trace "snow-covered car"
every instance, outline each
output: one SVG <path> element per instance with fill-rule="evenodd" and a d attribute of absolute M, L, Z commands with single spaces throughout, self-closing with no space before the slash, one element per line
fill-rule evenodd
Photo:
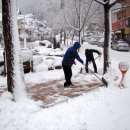
<path fill-rule="evenodd" d="M 22 48 L 21 51 L 21 57 L 23 64 L 23 68 L 25 73 L 32 71 L 33 71 L 33 64 L 32 51 L 29 49 Z M 2 74 L 6 75 L 6 70 L 4 58 L 5 54 L 4 56 L 4 49 L 0 49 L 0 75 L 4 75 Z"/>
<path fill-rule="evenodd" d="M 118 41 L 116 41 L 112 42 L 111 47 L 112 49 L 120 51 L 129 51 L 129 45 L 126 41 L 120 40 Z"/>
<path fill-rule="evenodd" d="M 93 45 L 97 45 L 97 41 L 98 43 L 97 39 L 93 38 L 91 38 L 89 42 L 89 44 Z"/>
<path fill-rule="evenodd" d="M 91 37 L 84 37 L 83 40 L 85 42 L 89 42 L 91 39 Z"/>
<path fill-rule="evenodd" d="M 104 38 L 100 38 L 98 42 L 97 41 L 97 46 L 102 47 L 104 46 Z"/>
<path fill-rule="evenodd" d="M 79 37 L 75 36 L 74 36 L 73 40 L 76 41 L 80 40 L 79 39 Z"/>
<path fill-rule="evenodd" d="M 53 43 L 51 43 L 51 42 L 47 40 L 42 40 L 44 41 L 39 41 L 39 45 L 44 46 L 46 46 L 48 48 L 52 48 L 53 47 Z"/>

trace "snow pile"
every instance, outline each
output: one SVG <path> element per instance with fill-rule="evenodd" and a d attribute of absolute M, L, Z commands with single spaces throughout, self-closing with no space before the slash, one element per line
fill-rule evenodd
<path fill-rule="evenodd" d="M 54 56 L 54 55 L 63 57 L 63 56 L 65 52 L 59 48 L 57 48 L 53 50 L 48 54 L 53 56 Z"/>
<path fill-rule="evenodd" d="M 122 61 L 130 61 L 130 52 L 120 52 L 111 50 L 111 67 L 108 74 L 103 77 L 109 82 L 108 88 L 104 87 L 101 87 L 93 91 L 84 94 L 76 98 L 70 99 L 66 102 L 60 104 L 46 109 L 39 107 L 42 104 L 39 102 L 35 102 L 28 99 L 23 102 L 16 102 L 12 101 L 12 96 L 8 93 L 3 93 L 0 97 L 0 130 L 60 130 L 130 130 L 129 120 L 130 121 L 130 88 L 129 80 L 130 82 L 130 69 L 126 74 L 125 80 L 125 84 L 126 88 L 120 90 L 118 86 L 121 79 L 121 73 L 118 68 L 118 64 Z M 63 70 L 56 70 L 48 71 L 43 69 L 39 70 L 34 73 L 25 74 L 25 80 L 26 84 L 31 84 L 48 82 L 54 80 L 63 80 L 64 78 Z M 77 65 L 73 67 L 73 74 L 72 81 L 80 82 L 84 81 L 88 82 L 97 79 L 94 75 L 84 73 L 78 73 L 82 65 L 76 61 Z M 86 43 L 81 47 L 79 54 L 85 62 L 84 51 L 87 48 L 94 48 L 102 51 L 102 48 L 95 46 L 90 45 Z M 45 62 L 47 57 L 45 55 L 41 55 L 43 59 L 37 58 L 37 55 L 35 59 L 35 65 L 38 67 L 42 66 Z M 102 73 L 103 62 L 103 58 L 96 60 L 98 72 Z M 54 64 L 62 61 L 62 58 L 52 57 L 56 59 L 55 60 Z M 52 50 L 42 47 L 41 51 L 46 51 L 48 54 Z M 0 77 L 0 85 L 4 85 L 5 78 Z M 53 60 L 50 60 L 47 66 L 53 63 Z M 93 69 L 93 65 L 90 65 L 90 68 Z M 98 76 L 102 77 L 102 74 L 98 74 Z"/>
<path fill-rule="evenodd" d="M 42 40 L 44 41 L 39 41 L 39 44 L 43 46 L 46 46 L 48 48 L 52 48 L 53 47 L 53 43 L 51 43 L 51 42 L 47 40 Z"/>

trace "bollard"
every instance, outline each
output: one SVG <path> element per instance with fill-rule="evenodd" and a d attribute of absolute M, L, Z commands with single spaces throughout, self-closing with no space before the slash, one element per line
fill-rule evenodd
<path fill-rule="evenodd" d="M 122 88 L 126 87 L 124 85 L 124 81 L 126 73 L 129 68 L 129 64 L 127 62 L 123 61 L 124 62 L 120 62 L 118 67 L 119 67 L 120 70 L 122 75 L 121 81 L 120 81 L 119 86 L 120 88 L 124 87 Z"/>

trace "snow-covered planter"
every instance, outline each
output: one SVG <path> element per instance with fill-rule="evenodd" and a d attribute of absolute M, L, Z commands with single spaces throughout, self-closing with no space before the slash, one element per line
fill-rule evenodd
<path fill-rule="evenodd" d="M 54 70 L 54 68 L 55 58 L 51 57 L 46 57 L 45 61 L 48 67 L 48 70 Z"/>
<path fill-rule="evenodd" d="M 41 56 L 36 56 L 38 55 L 34 56 L 33 57 L 33 65 L 35 66 L 43 62 L 43 57 Z"/>
<path fill-rule="evenodd" d="M 22 48 L 21 51 L 21 56 L 23 64 L 24 72 L 26 73 L 32 71 L 33 71 L 33 54 L 31 49 Z"/>
<path fill-rule="evenodd" d="M 32 50 L 23 48 L 22 47 L 21 52 L 22 62 L 23 62 L 27 61 L 32 60 L 33 55 L 32 54 Z"/>
<path fill-rule="evenodd" d="M 36 60 L 39 60 L 36 58 L 37 57 L 33 58 L 35 63 L 33 64 L 35 64 L 34 67 L 34 72 L 38 72 L 50 70 L 54 70 L 54 68 L 55 58 L 51 57 L 46 57 L 44 60 L 43 58 L 41 63 L 37 63 L 36 65 Z"/>
<path fill-rule="evenodd" d="M 33 70 L 34 72 L 38 72 L 47 71 L 48 69 L 47 63 L 46 65 L 45 62 L 43 62 L 39 64 L 34 66 Z"/>
<path fill-rule="evenodd" d="M 54 68 L 57 69 L 62 69 L 61 59 L 57 59 L 55 63 L 54 64 Z"/>

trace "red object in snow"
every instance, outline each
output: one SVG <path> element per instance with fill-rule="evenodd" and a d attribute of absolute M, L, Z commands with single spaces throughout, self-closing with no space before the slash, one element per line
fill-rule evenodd
<path fill-rule="evenodd" d="M 123 82 L 124 80 L 125 75 L 127 71 L 129 68 L 129 64 L 126 62 L 120 62 L 118 67 L 119 67 L 120 70 L 122 74 L 122 78 L 119 85 L 120 89 L 122 87 L 120 86 L 125 87 Z"/>
<path fill-rule="evenodd" d="M 129 64 L 126 62 L 120 62 L 119 64 L 119 68 L 122 74 L 125 75 L 127 71 L 129 68 Z"/>

